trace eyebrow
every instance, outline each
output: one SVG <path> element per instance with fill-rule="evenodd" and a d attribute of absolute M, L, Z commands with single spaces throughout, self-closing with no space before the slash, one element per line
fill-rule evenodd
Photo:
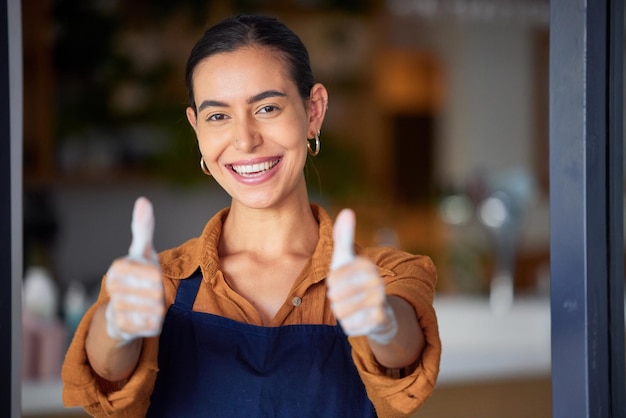
<path fill-rule="evenodd" d="M 286 97 L 286 94 L 276 90 L 267 90 L 255 95 L 247 99 L 247 104 L 252 104 L 270 97 Z M 224 102 L 216 100 L 205 100 L 198 106 L 198 111 L 202 111 L 204 109 L 208 107 L 228 107 L 228 104 Z"/>

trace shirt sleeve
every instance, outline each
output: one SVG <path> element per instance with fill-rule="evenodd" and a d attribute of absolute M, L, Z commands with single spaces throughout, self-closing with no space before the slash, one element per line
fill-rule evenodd
<path fill-rule="evenodd" d="M 407 417 L 412 415 L 428 398 L 434 390 L 439 370 L 441 347 L 436 315 L 433 305 L 436 281 L 436 270 L 430 258 L 423 256 L 416 256 L 396 250 L 386 249 L 365 256 L 369 256 L 379 267 L 379 271 L 385 280 L 387 294 L 401 297 L 413 306 L 425 338 L 425 347 L 417 364 L 398 376 L 392 376 L 378 364 L 370 348 L 366 337 L 350 337 L 353 359 L 366 388 L 369 397 L 375 406 L 378 416 L 385 418 Z"/>
<path fill-rule="evenodd" d="M 66 407 L 82 406 L 90 415 L 97 417 L 136 417 L 145 416 L 149 405 L 149 400 L 156 380 L 158 348 L 158 338 L 145 338 L 137 368 L 127 381 L 115 383 L 108 382 L 96 375 L 91 367 L 86 354 L 85 345 L 88 330 L 96 310 L 108 302 L 109 298 L 105 288 L 103 279 L 100 294 L 97 301 L 84 315 L 69 346 L 62 368 L 61 376 L 63 383 L 63 402 Z"/>

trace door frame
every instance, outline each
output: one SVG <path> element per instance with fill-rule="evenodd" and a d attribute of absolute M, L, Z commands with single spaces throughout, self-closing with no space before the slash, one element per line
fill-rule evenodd
<path fill-rule="evenodd" d="M 625 401 L 624 330 L 623 158 L 623 59 L 624 9 L 622 0 L 550 0 L 550 91 L 549 95 L 550 145 L 550 227 L 552 382 L 553 418 L 598 417 L 626 417 Z"/>

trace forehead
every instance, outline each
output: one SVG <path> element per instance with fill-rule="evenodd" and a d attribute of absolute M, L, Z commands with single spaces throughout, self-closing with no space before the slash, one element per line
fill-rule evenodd
<path fill-rule="evenodd" d="M 200 61 L 194 70 L 192 81 L 196 100 L 208 95 L 230 96 L 240 92 L 246 91 L 256 94 L 258 89 L 265 90 L 270 88 L 285 90 L 296 87 L 287 68 L 287 62 L 281 52 L 269 48 L 257 47 L 245 47 L 234 51 L 215 54 Z"/>

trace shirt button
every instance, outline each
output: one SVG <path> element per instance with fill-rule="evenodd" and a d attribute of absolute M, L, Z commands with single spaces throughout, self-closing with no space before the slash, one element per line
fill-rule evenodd
<path fill-rule="evenodd" d="M 300 305 L 302 301 L 301 298 L 296 296 L 292 300 L 293 307 L 294 306 L 296 307 Z"/>

